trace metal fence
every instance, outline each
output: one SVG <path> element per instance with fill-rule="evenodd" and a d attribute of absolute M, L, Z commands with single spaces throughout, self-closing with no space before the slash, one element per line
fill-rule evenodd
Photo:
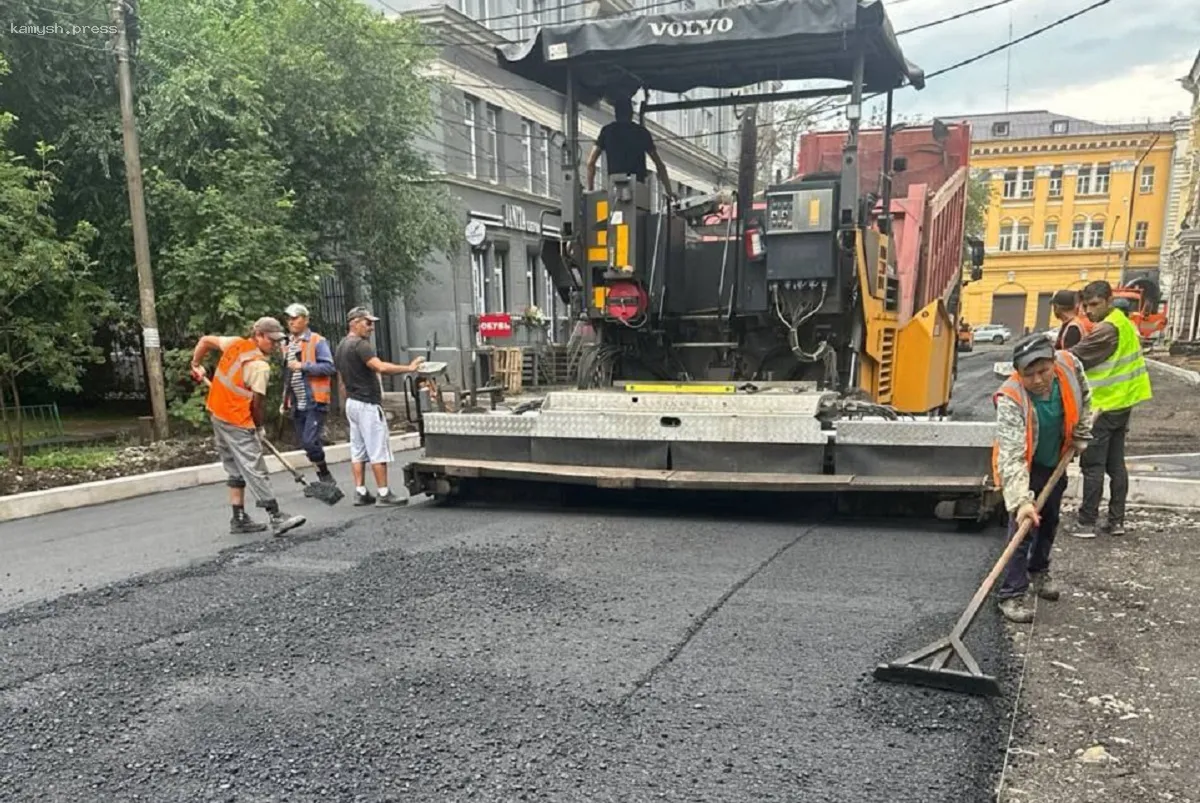
<path fill-rule="evenodd" d="M 23 440 L 27 445 L 38 441 L 51 440 L 64 437 L 64 432 L 57 403 L 22 406 L 19 410 L 23 436 Z M 5 423 L 16 433 L 18 417 L 15 410 L 7 410 Z M 0 431 L 0 436 L 6 434 Z"/>

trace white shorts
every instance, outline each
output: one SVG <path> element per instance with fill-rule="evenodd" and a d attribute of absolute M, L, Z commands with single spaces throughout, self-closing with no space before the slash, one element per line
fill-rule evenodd
<path fill-rule="evenodd" d="M 381 464 L 394 462 L 390 446 L 390 435 L 384 410 L 380 405 L 367 403 L 349 398 L 346 403 L 346 415 L 349 423 L 351 460 L 355 463 L 369 462 L 373 464 Z"/>

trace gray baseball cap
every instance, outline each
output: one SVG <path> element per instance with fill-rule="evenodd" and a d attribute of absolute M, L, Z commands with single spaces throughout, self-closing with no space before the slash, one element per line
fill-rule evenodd
<path fill-rule="evenodd" d="M 293 303 L 286 308 L 285 311 L 286 316 L 290 318 L 305 317 L 305 318 L 309 317 L 309 310 L 305 305 L 298 303 Z"/>
<path fill-rule="evenodd" d="M 1054 359 L 1055 353 L 1053 345 L 1043 333 L 1036 333 L 1025 337 L 1018 341 L 1013 348 L 1013 365 L 1018 371 L 1039 360 L 1046 359 Z"/>
<path fill-rule="evenodd" d="M 252 330 L 254 334 L 260 334 L 268 336 L 272 339 L 277 341 L 285 339 L 286 335 L 282 325 L 275 317 L 260 317 L 253 325 Z"/>
<path fill-rule="evenodd" d="M 368 307 L 364 306 L 356 306 L 349 311 L 347 317 L 349 323 L 361 318 L 365 318 L 373 322 L 381 320 L 372 314 Z"/>

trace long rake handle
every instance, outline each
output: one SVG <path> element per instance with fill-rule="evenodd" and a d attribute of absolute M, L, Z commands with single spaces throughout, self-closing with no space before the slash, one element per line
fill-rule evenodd
<path fill-rule="evenodd" d="M 1032 525 L 1027 521 L 1020 525 L 986 578 L 977 590 L 971 601 L 951 632 L 950 640 L 959 640 L 968 628 L 999 577 L 1016 551 L 1022 545 Z M 1077 452 L 1073 447 L 1063 455 L 1050 478 L 1035 501 L 1035 509 L 1040 512 Z"/>

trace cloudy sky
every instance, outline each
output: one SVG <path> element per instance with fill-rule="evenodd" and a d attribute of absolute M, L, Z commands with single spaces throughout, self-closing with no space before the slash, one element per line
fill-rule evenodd
<path fill-rule="evenodd" d="M 922 116 L 970 114 L 1005 110 L 1007 71 L 1011 65 L 1008 99 L 1009 110 L 1045 109 L 1102 123 L 1165 118 L 1188 111 L 1191 97 L 1176 80 L 1187 73 L 1200 50 L 1200 0 L 1115 0 L 1015 47 L 930 81 L 923 91 L 908 90 L 897 96 L 896 111 Z M 1092 4 L 1095 0 L 1015 0 L 1009 4 L 936 27 L 902 36 L 900 40 L 908 58 L 929 73 L 1008 41 L 1010 20 L 1014 39 Z M 986 0 L 884 0 L 896 31 L 994 2 Z"/>

